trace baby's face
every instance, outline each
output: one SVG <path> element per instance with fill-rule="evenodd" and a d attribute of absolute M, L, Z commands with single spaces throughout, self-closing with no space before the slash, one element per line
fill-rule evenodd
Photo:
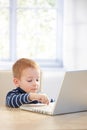
<path fill-rule="evenodd" d="M 37 92 L 39 90 L 40 84 L 40 70 L 39 70 L 32 68 L 28 68 L 24 70 L 23 70 L 21 78 L 19 81 L 19 87 L 23 89 L 24 91 L 28 93 L 31 92 Z"/>

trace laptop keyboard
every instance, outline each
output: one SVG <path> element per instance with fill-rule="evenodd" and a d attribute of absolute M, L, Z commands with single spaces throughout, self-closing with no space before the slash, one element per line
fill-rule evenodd
<path fill-rule="evenodd" d="M 28 110 L 34 112 L 46 114 L 52 114 L 53 113 L 54 103 L 53 101 L 52 103 L 51 103 L 48 105 L 47 105 L 36 107 L 32 106 L 34 107 L 29 106 L 31 107 L 28 106 L 27 108 L 27 105 L 22 106 L 19 108 L 26 110 Z"/>

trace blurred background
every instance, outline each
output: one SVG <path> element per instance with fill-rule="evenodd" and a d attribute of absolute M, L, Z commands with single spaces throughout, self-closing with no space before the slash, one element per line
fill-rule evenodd
<path fill-rule="evenodd" d="M 38 62 L 42 68 L 42 69 L 51 70 L 56 70 L 65 69 L 72 70 L 83 69 L 87 69 L 87 62 L 86 58 L 87 54 L 87 0 L 0 0 L 0 69 L 3 70 L 7 70 L 11 69 L 12 64 L 18 59 L 23 57 L 27 58 L 31 58 Z"/>

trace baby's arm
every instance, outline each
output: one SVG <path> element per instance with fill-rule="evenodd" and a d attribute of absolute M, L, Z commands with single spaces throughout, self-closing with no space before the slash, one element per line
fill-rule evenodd
<path fill-rule="evenodd" d="M 49 103 L 49 99 L 46 94 L 33 93 L 30 93 L 29 96 L 29 100 L 34 101 L 32 100 L 36 100 L 40 102 L 48 105 Z"/>
<path fill-rule="evenodd" d="M 13 108 L 17 107 L 15 108 L 22 106 L 20 105 L 30 103 L 33 101 L 29 100 L 29 94 L 27 93 L 23 93 L 21 94 L 16 91 L 17 90 L 13 90 L 9 92 L 8 93 L 6 97 L 6 105 L 10 107 L 15 107 Z"/>
<path fill-rule="evenodd" d="M 6 97 L 6 105 L 10 107 L 15 107 L 13 108 L 17 107 L 16 108 L 21 106 L 23 104 L 34 103 L 32 102 L 37 103 L 38 103 L 38 101 L 42 103 L 49 104 L 49 100 L 46 95 L 42 94 L 32 93 L 27 94 L 29 93 L 18 93 L 18 90 L 15 89 L 9 92 L 8 93 Z"/>

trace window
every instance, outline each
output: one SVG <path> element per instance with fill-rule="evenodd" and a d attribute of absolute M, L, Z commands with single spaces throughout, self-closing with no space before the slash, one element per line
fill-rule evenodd
<path fill-rule="evenodd" d="M 0 0 L 0 31 L 0 60 L 1 62 L 0 63 L 10 63 L 14 62 L 15 60 L 22 57 L 31 58 L 39 62 L 42 67 L 62 67 L 62 33 L 63 13 L 63 0 Z"/>

